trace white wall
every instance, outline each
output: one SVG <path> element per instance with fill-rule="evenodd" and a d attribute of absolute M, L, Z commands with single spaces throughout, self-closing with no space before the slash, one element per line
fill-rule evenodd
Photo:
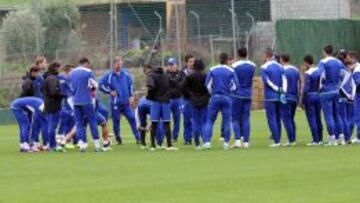
<path fill-rule="evenodd" d="M 351 11 L 350 0 L 271 0 L 271 6 L 272 20 L 274 21 L 278 19 L 295 19 L 293 18 L 300 19 L 328 19 L 351 18 Z"/>

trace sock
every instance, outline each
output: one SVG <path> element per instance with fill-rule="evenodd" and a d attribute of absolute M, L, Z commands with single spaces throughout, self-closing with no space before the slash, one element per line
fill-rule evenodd
<path fill-rule="evenodd" d="M 170 122 L 164 122 L 165 130 L 166 130 L 165 135 L 166 135 L 167 145 L 168 147 L 172 147 L 172 143 L 171 132 Z"/>
<path fill-rule="evenodd" d="M 141 142 L 142 145 L 145 146 L 146 146 L 146 142 L 145 139 L 146 135 L 146 131 L 144 130 L 140 130 Z"/>
<path fill-rule="evenodd" d="M 151 147 L 155 147 L 154 148 L 156 147 L 155 143 L 155 139 L 157 132 L 158 126 L 158 122 L 152 122 L 151 131 Z"/>

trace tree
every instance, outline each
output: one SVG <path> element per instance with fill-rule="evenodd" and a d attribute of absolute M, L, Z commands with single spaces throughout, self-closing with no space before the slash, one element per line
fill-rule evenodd
<path fill-rule="evenodd" d="M 21 56 L 25 58 L 30 57 L 39 52 L 42 47 L 42 43 L 44 35 L 42 26 L 39 15 L 38 15 L 29 9 L 22 9 L 24 10 L 13 11 L 7 14 L 3 22 L 1 30 L 2 43 L 5 48 L 7 55 L 7 59 L 17 59 Z"/>

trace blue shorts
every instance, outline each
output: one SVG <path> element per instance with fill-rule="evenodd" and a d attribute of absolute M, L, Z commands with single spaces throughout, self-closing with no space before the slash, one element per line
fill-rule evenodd
<path fill-rule="evenodd" d="M 170 103 L 164 103 L 156 102 L 152 102 L 151 107 L 151 113 L 150 111 L 151 121 L 154 122 L 159 122 L 161 121 L 166 122 L 170 122 L 171 120 L 171 110 Z"/>

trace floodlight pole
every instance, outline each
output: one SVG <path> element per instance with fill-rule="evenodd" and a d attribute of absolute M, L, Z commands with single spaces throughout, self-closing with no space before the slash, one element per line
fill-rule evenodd
<path fill-rule="evenodd" d="M 192 10 L 189 12 L 189 13 L 195 17 L 197 21 L 198 37 L 198 44 L 200 47 L 201 43 L 201 31 L 200 22 L 200 18 L 199 14 Z"/>
<path fill-rule="evenodd" d="M 237 57 L 236 54 L 237 50 L 236 35 L 236 16 L 235 9 L 234 0 L 231 0 L 231 8 L 232 24 L 232 28 L 233 34 L 232 32 L 233 38 L 233 52 L 234 56 L 233 58 L 235 61 Z"/>

